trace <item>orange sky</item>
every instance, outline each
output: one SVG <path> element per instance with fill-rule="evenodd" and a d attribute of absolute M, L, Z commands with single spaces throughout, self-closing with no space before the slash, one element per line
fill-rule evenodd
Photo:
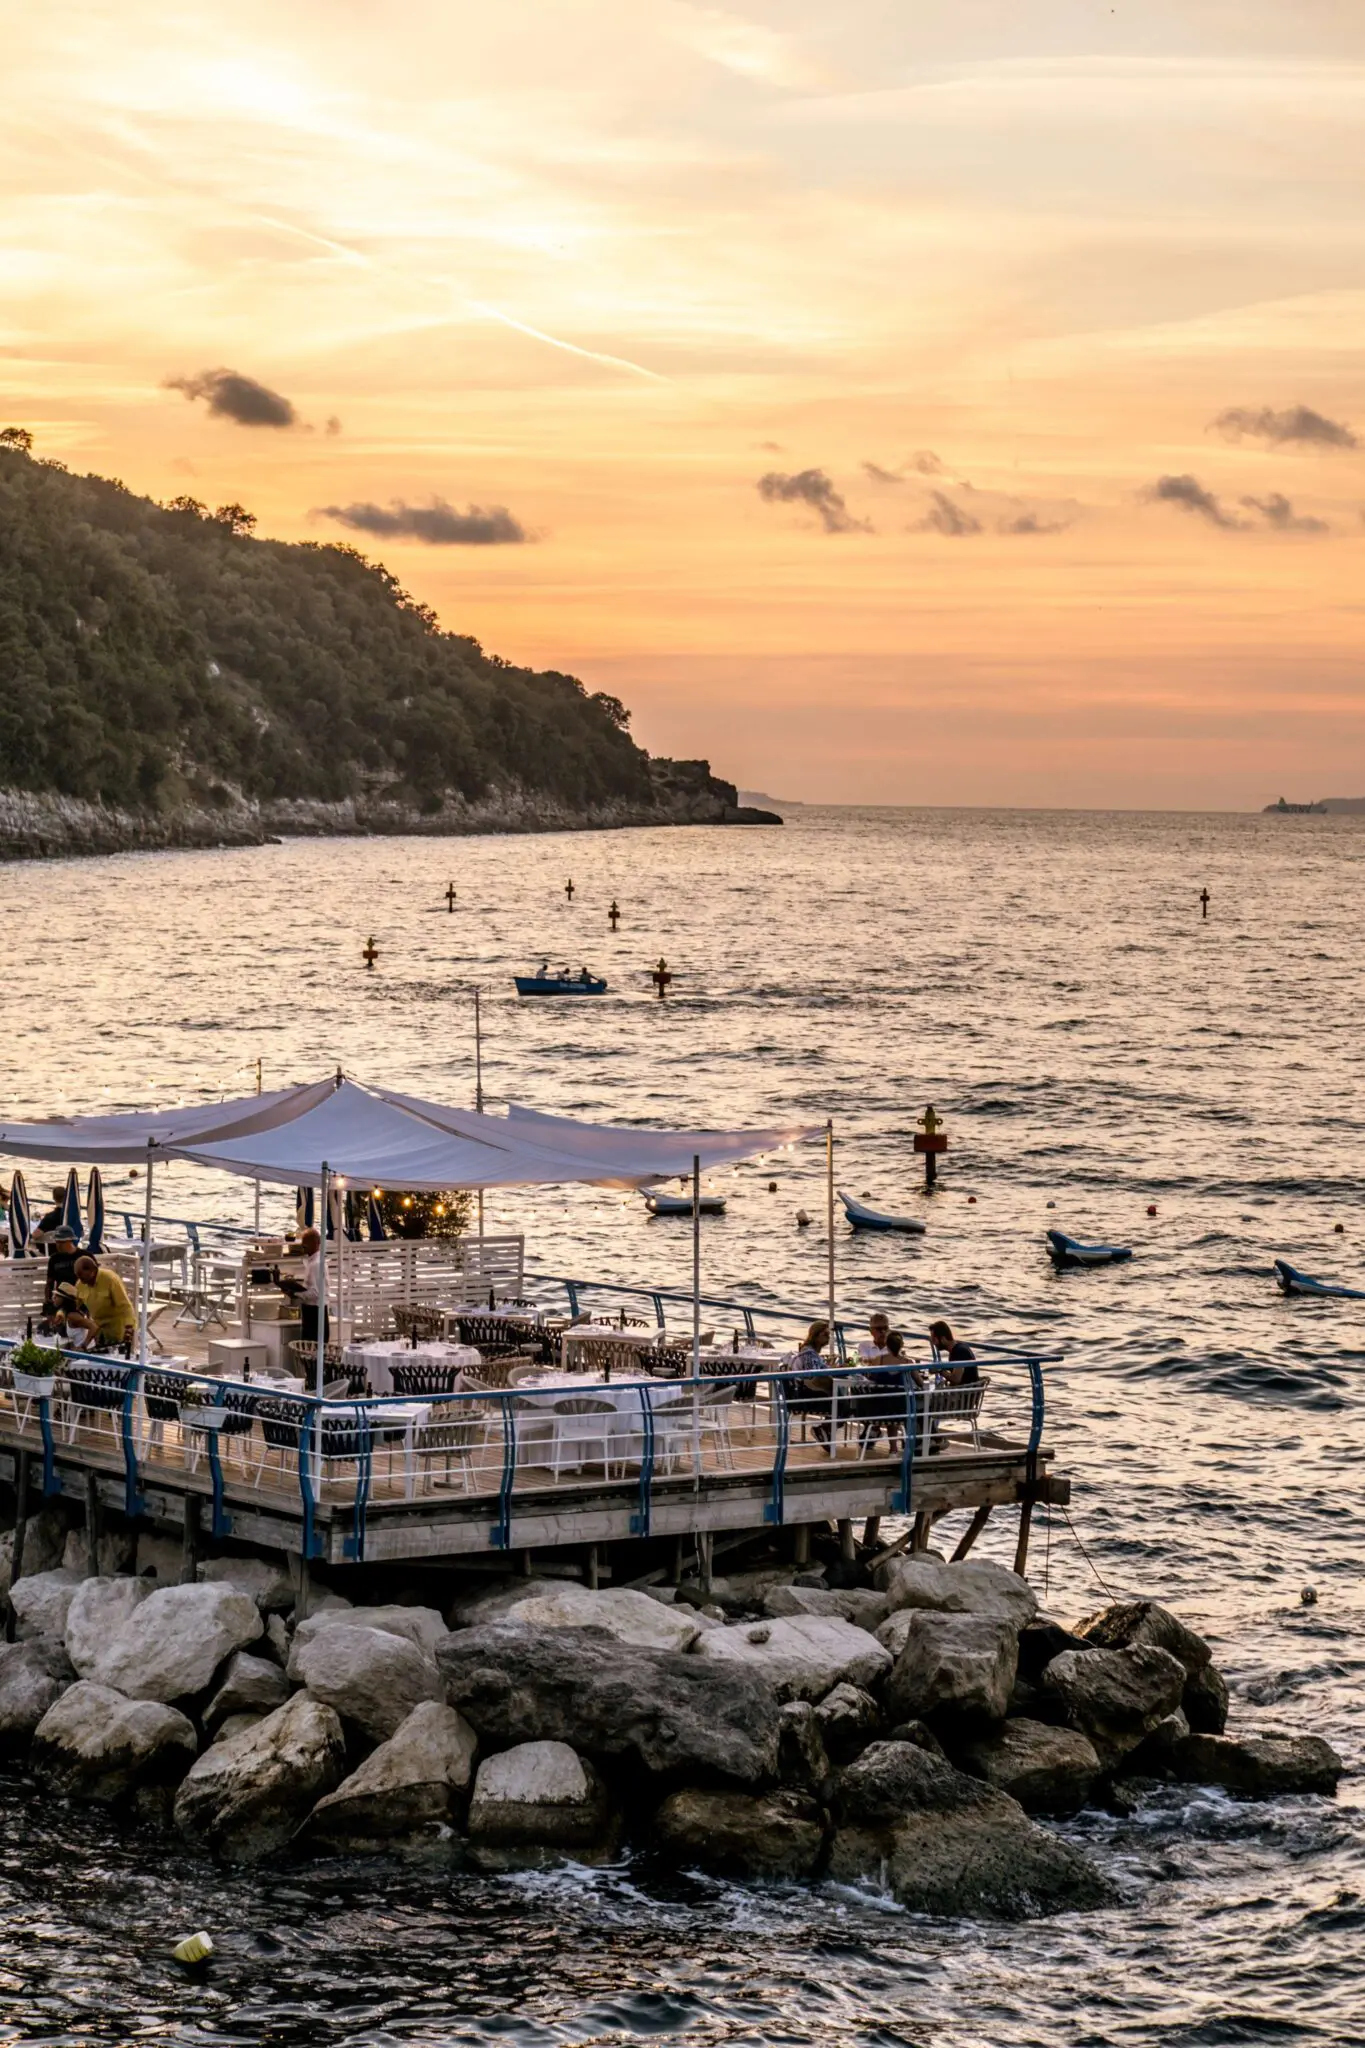
<path fill-rule="evenodd" d="M 713 7 L 686 0 L 451 0 L 81 4 L 29 9 L 9 0 L 0 153 L 0 415 L 35 430 L 39 452 L 160 497 L 241 498 L 275 537 L 354 539 L 461 629 L 511 658 L 571 669 L 631 703 L 639 739 L 780 795 L 851 800 L 1251 807 L 1274 797 L 1365 792 L 1361 634 L 1365 560 L 1365 14 L 1355 0 L 1026 0 L 777 0 Z M 226 368 L 289 401 L 292 425 L 249 425 L 167 384 Z M 498 545 L 380 532 L 436 505 L 507 509 Z"/>

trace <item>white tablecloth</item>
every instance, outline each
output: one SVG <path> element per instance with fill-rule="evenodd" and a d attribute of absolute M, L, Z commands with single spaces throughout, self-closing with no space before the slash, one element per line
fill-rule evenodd
<path fill-rule="evenodd" d="M 372 1392 L 379 1396 L 393 1393 L 392 1367 L 396 1363 L 436 1363 L 475 1373 L 482 1362 L 480 1353 L 473 1347 L 433 1342 L 421 1343 L 414 1347 L 404 1340 L 368 1340 L 347 1346 L 342 1356 L 348 1367 L 365 1367 Z"/>
<path fill-rule="evenodd" d="M 520 1461 L 562 1469 L 639 1460 L 643 1441 L 642 1397 L 638 1385 L 606 1386 L 585 1383 L 584 1375 L 550 1370 L 517 1383 L 515 1396 L 532 1400 L 545 1411 L 543 1419 L 535 1413 L 519 1412 L 516 1419 Z M 555 1403 L 578 1396 L 611 1404 L 610 1412 L 562 1416 L 555 1412 Z"/>

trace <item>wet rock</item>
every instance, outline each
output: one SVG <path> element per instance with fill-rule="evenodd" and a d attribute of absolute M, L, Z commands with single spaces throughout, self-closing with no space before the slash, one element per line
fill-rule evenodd
<path fill-rule="evenodd" d="M 262 1621 L 253 1601 L 230 1585 L 192 1585 L 158 1588 L 136 1605 L 118 1630 L 93 1649 L 89 1657 L 91 1678 L 132 1698 L 170 1702 L 204 1691 L 224 1658 L 262 1635 Z"/>
<path fill-rule="evenodd" d="M 486 1743 L 505 1744 L 541 1739 L 559 1740 L 596 1759 L 629 1759 L 652 1777 L 731 1780 L 743 1785 L 770 1784 L 778 1774 L 780 1709 L 770 1686 L 748 1667 L 713 1663 L 696 1655 L 650 1651 L 612 1642 L 586 1630 L 530 1630 L 512 1625 L 465 1630 L 451 1636 L 437 1654 L 449 1703 L 461 1711 Z"/>
<path fill-rule="evenodd" d="M 1026 1580 L 1004 1567 L 988 1560 L 941 1561 L 926 1552 L 892 1560 L 878 1572 L 892 1612 L 913 1608 L 945 1613 L 963 1613 L 1010 1623 L 1017 1632 L 1033 1620 L 1038 1610 L 1037 1597 Z"/>
<path fill-rule="evenodd" d="M 316 1805 L 302 1832 L 314 1847 L 347 1854 L 383 1847 L 436 1847 L 449 1842 L 466 1809 L 477 1745 L 475 1733 L 457 1711 L 439 1702 L 422 1702 L 411 1711 L 391 1738 L 375 1749 L 359 1768 Z"/>
<path fill-rule="evenodd" d="M 83 1580 L 69 1604 L 65 1634 L 66 1651 L 79 1677 L 93 1680 L 99 1679 L 101 1654 L 139 1605 L 149 1597 L 153 1586 L 135 1577 L 95 1578 Z"/>
<path fill-rule="evenodd" d="M 229 1861 L 257 1862 L 281 1850 L 316 1803 L 339 1783 L 344 1769 L 345 1747 L 340 1720 L 330 1707 L 301 1692 L 246 1732 L 215 1744 L 199 1758 L 181 1784 L 174 1806 L 175 1825 L 188 1837 Z"/>
<path fill-rule="evenodd" d="M 657 1846 L 672 1862 L 718 1875 L 750 1880 L 803 1879 L 813 1875 L 823 1854 L 827 1831 L 824 1810 L 810 1795 L 788 1789 L 759 1794 L 686 1788 L 669 1795 L 654 1818 L 653 1837 Z"/>
<path fill-rule="evenodd" d="M 1203 1734 L 1222 1734 L 1226 1727 L 1229 1703 L 1228 1687 L 1222 1675 L 1211 1661 L 1187 1676 L 1181 1703 L 1191 1731 Z"/>
<path fill-rule="evenodd" d="M 1088 1736 L 1107 1771 L 1143 1741 L 1179 1705 L 1185 1683 L 1185 1669 L 1170 1652 L 1155 1646 L 1139 1645 L 1120 1649 L 1104 1648 L 1065 1652 L 1051 1661 L 1045 1672 L 1045 1689 L 1063 1705 L 1069 1724 Z"/>
<path fill-rule="evenodd" d="M 1007 1619 L 965 1613 L 917 1610 L 912 1614 L 904 1644 L 881 1694 L 887 1719 L 925 1719 L 935 1726 L 942 1721 L 956 1728 L 1003 1720 L 1014 1683 L 1017 1659 L 1017 1631 Z"/>
<path fill-rule="evenodd" d="M 823 1795 L 832 1777 L 830 1760 L 823 1738 L 823 1730 L 815 1709 L 808 1700 L 785 1702 L 781 1709 L 779 1744 L 779 1771 L 783 1784 L 799 1786 Z"/>
<path fill-rule="evenodd" d="M 1125 1777 L 1159 1777 L 1168 1779 L 1175 1776 L 1174 1759 L 1177 1746 L 1190 1732 L 1187 1718 L 1181 1708 L 1176 1708 L 1172 1713 L 1163 1718 L 1141 1742 L 1123 1758 L 1118 1768 Z"/>
<path fill-rule="evenodd" d="M 572 1582 L 562 1582 L 554 1592 L 543 1592 L 503 1608 L 501 1620 L 539 1628 L 594 1628 L 627 1645 L 663 1650 L 686 1651 L 696 1642 L 705 1624 L 695 1611 L 685 1606 L 665 1606 L 634 1589 L 604 1589 L 596 1592 Z"/>
<path fill-rule="evenodd" d="M 883 1716 L 877 1701 L 866 1690 L 842 1681 L 818 1703 L 815 1712 L 827 1753 L 835 1763 L 845 1763 L 869 1743 L 882 1727 Z"/>
<path fill-rule="evenodd" d="M 524 1743 L 487 1759 L 479 1766 L 468 1814 L 468 1837 L 472 1860 L 485 1871 L 534 1867 L 566 1857 L 595 1864 L 613 1856 L 620 1840 L 621 1822 L 593 1765 L 561 1741 L 543 1740 Z"/>
<path fill-rule="evenodd" d="M 857 1588 L 839 1590 L 792 1585 L 775 1587 L 763 1597 L 763 1613 L 769 1617 L 780 1618 L 803 1614 L 841 1619 L 870 1633 L 875 1633 L 888 1616 L 889 1604 L 885 1594 Z"/>
<path fill-rule="evenodd" d="M 288 1665 L 288 1676 L 372 1740 L 380 1743 L 393 1735 L 416 1704 L 442 1699 L 442 1681 L 432 1654 L 406 1638 L 381 1630 L 346 1623 L 330 1626 L 301 1641 L 296 1634 Z"/>
<path fill-rule="evenodd" d="M 174 1782 L 193 1763 L 198 1746 L 194 1726 L 183 1714 L 157 1701 L 130 1699 L 112 1688 L 82 1680 L 65 1690 L 39 1722 L 33 1737 L 33 1762 L 43 1780 L 64 1796 L 97 1803 L 117 1803 L 142 1784 Z"/>
<path fill-rule="evenodd" d="M 0 1755 L 13 1755 L 26 1749 L 34 1732 L 48 1710 L 77 1677 L 63 1647 L 51 1639 L 42 1637 L 0 1646 Z"/>
<path fill-rule="evenodd" d="M 865 1686 L 876 1684 L 892 1666 L 889 1652 L 866 1631 L 838 1618 L 801 1615 L 713 1630 L 700 1636 L 692 1654 L 706 1661 L 742 1664 L 765 1678 L 779 1698 L 818 1700 L 840 1681 Z"/>
<path fill-rule="evenodd" d="M 1261 1735 L 1231 1737 L 1221 1734 L 1191 1733 L 1172 1747 L 1171 1763 L 1181 1782 L 1219 1786 L 1238 1798 L 1257 1800 L 1292 1794 L 1333 1794 L 1344 1769 L 1343 1761 L 1325 1740 L 1315 1736 Z"/>
<path fill-rule="evenodd" d="M 829 1876 L 840 1883 L 886 1883 L 899 1902 L 912 1910 L 946 1916 L 1021 1919 L 1047 1913 L 1094 1908 L 1113 1902 L 1113 1890 L 1089 1859 L 1028 1819 L 1019 1804 L 1007 1795 L 961 1773 L 910 1743 L 875 1742 L 842 1776 L 837 1803 L 837 1828 L 830 1853 Z"/>
<path fill-rule="evenodd" d="M 1207 1642 L 1154 1600 L 1117 1602 L 1078 1624 L 1074 1634 L 1093 1647 L 1115 1650 L 1142 1646 L 1160 1648 L 1176 1658 L 1189 1676 L 1211 1662 L 1211 1651 Z"/>
<path fill-rule="evenodd" d="M 10 1603 L 15 1619 L 15 1633 L 18 1640 L 42 1637 L 64 1645 L 68 1613 L 75 1594 L 84 1581 L 61 1568 L 23 1576 L 10 1590 Z"/>
<path fill-rule="evenodd" d="M 388 1605 L 372 1607 L 325 1608 L 320 1611 L 311 1611 L 308 1617 L 297 1625 L 292 1639 L 295 1649 L 306 1645 L 327 1629 L 350 1626 L 377 1630 L 402 1638 L 431 1656 L 449 1633 L 439 1612 L 428 1607 Z"/>
<path fill-rule="evenodd" d="M 1068 1650 L 1077 1650 L 1089 1647 L 1085 1641 L 1050 1619 L 1041 1616 L 1021 1630 L 1019 1638 L 1018 1677 L 1025 1685 L 1038 1686 L 1047 1666 L 1057 1656 Z"/>
<path fill-rule="evenodd" d="M 1054 1815 L 1072 1815 L 1086 1804 L 1100 1775 L 1100 1761 L 1092 1743 L 1081 1732 L 1016 1718 L 954 1749 L 954 1761 L 964 1770 L 1017 1800 L 1026 1813 Z"/>
<path fill-rule="evenodd" d="M 907 1742 L 946 1762 L 947 1754 L 941 1742 L 927 1724 L 919 1720 L 899 1722 L 888 1730 L 885 1739 L 890 1742 Z"/>
<path fill-rule="evenodd" d="M 275 1663 L 239 1650 L 230 1657 L 221 1675 L 218 1687 L 204 1712 L 205 1727 L 216 1730 L 229 1718 L 245 1714 L 262 1715 L 271 1712 L 284 1703 L 290 1692 L 289 1680 Z"/>
<path fill-rule="evenodd" d="M 231 1586 L 253 1600 L 262 1614 L 291 1612 L 295 1604 L 296 1590 L 287 1559 L 283 1553 L 273 1553 L 267 1557 L 250 1557 L 227 1556 L 209 1560 L 199 1566 L 198 1577 L 202 1583 L 219 1583 Z"/>

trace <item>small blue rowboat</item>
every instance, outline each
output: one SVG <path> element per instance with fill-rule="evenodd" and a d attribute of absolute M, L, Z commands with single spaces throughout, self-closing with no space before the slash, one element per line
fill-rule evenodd
<path fill-rule="evenodd" d="M 1278 1286 L 1286 1296 L 1308 1296 L 1365 1299 L 1365 1290 L 1360 1290 L 1310 1276 L 1290 1266 L 1286 1261 L 1277 1258 L 1273 1261 Z"/>
<path fill-rule="evenodd" d="M 1126 1262 L 1133 1256 L 1131 1247 L 1083 1244 L 1056 1230 L 1048 1230 L 1047 1237 L 1049 1254 L 1057 1266 L 1095 1266 Z"/>
<path fill-rule="evenodd" d="M 691 1216 L 693 1212 L 693 1201 L 691 1195 L 673 1195 L 650 1191 L 644 1194 L 644 1200 L 652 1215 L 659 1216 Z M 724 1215 L 726 1208 L 726 1197 L 712 1194 L 701 1194 L 697 1204 L 698 1211 L 704 1215 Z"/>
<path fill-rule="evenodd" d="M 596 978 L 585 972 L 577 977 L 555 976 L 543 973 L 533 976 L 515 976 L 514 981 L 519 996 L 597 996 L 607 992 L 606 978 Z"/>
<path fill-rule="evenodd" d="M 927 1226 L 917 1219 L 887 1215 L 869 1208 L 840 1190 L 839 1199 L 843 1206 L 850 1226 L 856 1230 L 868 1230 L 923 1235 Z"/>

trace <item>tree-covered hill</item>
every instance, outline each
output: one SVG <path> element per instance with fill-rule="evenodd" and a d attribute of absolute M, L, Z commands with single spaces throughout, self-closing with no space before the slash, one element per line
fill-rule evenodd
<path fill-rule="evenodd" d="M 555 813 L 641 815 L 667 808 L 682 764 L 656 764 L 630 739 L 624 707 L 566 675 L 515 668 L 439 624 L 386 570 L 345 545 L 287 544 L 252 538 L 250 516 L 231 506 L 212 515 L 189 499 L 163 507 L 111 481 L 33 459 L 21 431 L 0 436 L 0 788 L 156 815 L 189 805 L 271 807 L 296 799 L 332 804 L 376 795 L 420 814 L 440 813 L 446 801 L 474 803 L 508 787 L 547 799 Z M 725 804 L 736 799 L 698 763 L 687 766 Z"/>

